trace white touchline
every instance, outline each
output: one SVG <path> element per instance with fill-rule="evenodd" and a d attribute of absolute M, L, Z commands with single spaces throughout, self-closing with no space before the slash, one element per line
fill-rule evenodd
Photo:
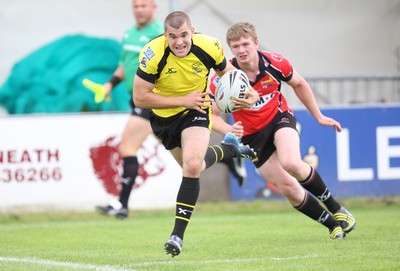
<path fill-rule="evenodd" d="M 160 261 L 146 262 L 134 264 L 130 264 L 127 266 L 137 267 L 141 267 L 155 265 L 159 265 L 172 264 L 176 265 L 178 264 L 182 265 L 187 264 L 196 264 L 203 263 L 207 264 L 222 263 L 246 262 L 272 261 L 287 261 L 301 259 L 317 258 L 318 256 L 317 254 L 311 253 L 310 254 L 302 255 L 303 256 L 298 255 L 287 257 L 273 257 L 251 258 L 241 258 L 228 260 L 228 259 L 205 260 L 204 261 L 198 260 L 200 261 L 180 261 L 168 260 Z"/>
<path fill-rule="evenodd" d="M 56 266 L 67 267 L 73 269 L 85 269 L 89 270 L 108 271 L 136 271 L 132 269 L 127 269 L 110 266 L 104 265 L 85 264 L 69 262 L 55 261 L 54 260 L 40 259 L 32 257 L 4 257 L 0 256 L 0 262 L 11 262 L 26 263 L 40 265 L 52 266 Z"/>
<path fill-rule="evenodd" d="M 0 256 L 0 262 L 13 262 L 34 264 L 39 265 L 56 266 L 67 267 L 73 269 L 82 269 L 102 271 L 136 271 L 133 269 L 127 269 L 104 265 L 85 264 L 68 262 L 64 262 L 44 259 L 40 259 L 33 257 L 4 257 Z M 225 259 L 207 260 L 201 262 L 208 264 L 219 263 L 247 262 L 268 261 L 285 261 L 301 259 L 313 258 L 317 258 L 319 255 L 311 253 L 302 256 L 278 257 L 247 258 L 227 260 Z M 176 261 L 172 260 L 155 261 L 151 262 L 146 262 L 134 264 L 129 264 L 129 266 L 134 267 L 139 267 L 155 265 L 176 264 L 182 265 L 187 264 L 192 264 L 194 263 L 199 264 L 201 261 Z"/>

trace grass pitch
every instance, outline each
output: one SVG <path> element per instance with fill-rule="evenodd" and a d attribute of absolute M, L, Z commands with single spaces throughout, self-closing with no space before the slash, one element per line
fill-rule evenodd
<path fill-rule="evenodd" d="M 0 270 L 53 270 L 57 271 L 68 270 L 132 271 L 141 270 L 185 271 L 196 270 L 241 270 L 306 270 L 400 270 L 400 198 L 388 199 L 360 199 L 344 201 L 345 205 L 357 219 L 357 228 L 342 241 L 330 241 L 327 229 L 291 208 L 287 202 L 273 202 L 199 203 L 187 229 L 182 254 L 174 258 L 164 254 L 163 247 L 171 232 L 174 220 L 174 210 L 155 211 L 149 212 L 141 211 L 131 212 L 129 218 L 124 220 L 101 216 L 96 213 L 82 213 L 0 214 Z"/>

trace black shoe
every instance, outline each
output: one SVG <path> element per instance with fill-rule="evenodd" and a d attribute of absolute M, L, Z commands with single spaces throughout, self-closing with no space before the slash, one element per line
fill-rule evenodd
<path fill-rule="evenodd" d="M 330 239 L 333 240 L 343 240 L 341 239 L 345 238 L 346 233 L 343 230 L 341 226 L 337 226 L 329 230 L 330 235 Z"/>
<path fill-rule="evenodd" d="M 224 137 L 223 142 L 222 140 L 222 145 L 231 146 L 233 149 L 235 153 L 235 157 L 240 158 L 247 158 L 251 160 L 257 159 L 256 158 L 256 154 L 253 149 L 246 145 L 246 146 L 239 142 L 238 138 L 232 133 L 227 133 Z"/>
<path fill-rule="evenodd" d="M 247 172 L 245 164 L 243 158 L 233 158 L 234 170 L 231 172 L 234 174 L 238 181 L 239 186 L 242 187 L 243 187 L 246 181 L 247 176 Z"/>
<path fill-rule="evenodd" d="M 182 250 L 183 242 L 183 240 L 179 237 L 176 235 L 172 235 L 169 240 L 165 243 L 164 248 L 166 252 L 166 254 L 171 254 L 172 257 L 174 257 L 180 254 Z"/>
<path fill-rule="evenodd" d="M 237 180 L 240 187 L 243 187 L 245 183 L 247 177 L 247 173 L 246 168 L 244 163 L 243 158 L 240 158 L 234 157 L 226 160 L 222 160 L 223 163 L 226 164 L 230 171 L 230 173 L 234 175 L 234 176 Z"/>
<path fill-rule="evenodd" d="M 126 218 L 128 215 L 128 208 L 122 206 L 122 204 L 118 201 L 115 200 L 111 201 L 109 205 L 105 206 L 96 206 L 96 209 L 101 213 L 105 215 L 114 216 L 118 218 Z"/>
<path fill-rule="evenodd" d="M 356 225 L 356 221 L 353 215 L 349 212 L 348 212 L 346 208 L 342 207 L 340 207 L 342 208 L 333 215 L 337 221 L 339 221 L 340 224 L 342 228 L 345 233 L 348 233 L 354 229 L 355 229 Z"/>

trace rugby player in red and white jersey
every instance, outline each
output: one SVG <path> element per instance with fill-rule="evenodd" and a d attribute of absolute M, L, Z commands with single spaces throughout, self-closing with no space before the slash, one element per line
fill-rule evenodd
<path fill-rule="evenodd" d="M 283 195 L 287 198 L 294 208 L 328 228 L 331 239 L 338 240 L 343 239 L 347 233 L 354 229 L 356 224 L 355 218 L 342 206 L 334 199 L 326 185 L 316 170 L 301 159 L 299 134 L 296 129 L 296 119 L 285 98 L 281 92 L 281 85 L 284 81 L 291 87 L 297 96 L 320 125 L 334 127 L 336 131 L 341 132 L 341 126 L 339 122 L 322 114 L 315 100 L 312 90 L 307 82 L 292 66 L 288 60 L 279 54 L 259 50 L 259 42 L 255 28 L 252 24 L 245 22 L 239 22 L 230 27 L 227 32 L 226 39 L 234 58 L 230 61 L 235 67 L 245 72 L 249 79 L 253 88 L 258 92 L 259 96 L 257 103 L 250 108 L 236 111 L 232 113 L 235 122 L 243 125 L 242 143 L 248 145 L 256 151 L 258 160 L 253 161 L 258 170 L 265 180 L 275 185 Z M 219 116 L 220 110 L 214 105 L 214 130 L 224 133 L 232 131 L 232 126 L 222 120 Z M 216 74 L 210 81 L 210 91 L 214 92 L 218 79 Z M 244 108 L 240 101 L 236 101 L 236 107 Z M 323 203 L 326 208 L 321 205 L 317 199 Z"/>

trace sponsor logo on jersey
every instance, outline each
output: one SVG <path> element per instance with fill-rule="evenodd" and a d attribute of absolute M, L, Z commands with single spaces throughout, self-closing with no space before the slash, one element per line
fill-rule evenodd
<path fill-rule="evenodd" d="M 174 68 L 167 68 L 167 72 L 166 70 L 165 74 L 172 74 L 177 73 L 177 70 Z"/>
<path fill-rule="evenodd" d="M 257 110 L 263 107 L 269 103 L 273 98 L 274 97 L 274 93 L 269 93 L 271 94 L 268 94 L 261 96 L 260 97 L 257 101 L 251 108 L 253 110 Z"/>
<path fill-rule="evenodd" d="M 219 40 L 214 40 L 214 44 L 219 50 L 221 47 Z"/>
<path fill-rule="evenodd" d="M 151 48 L 149 46 L 144 52 L 143 56 L 140 62 L 141 66 L 146 69 L 147 67 L 147 63 L 150 59 L 154 57 L 155 55 Z"/>
<path fill-rule="evenodd" d="M 145 70 L 147 67 L 147 61 L 148 61 L 146 57 L 147 56 L 143 56 L 140 62 L 140 64 Z"/>
<path fill-rule="evenodd" d="M 195 63 L 192 65 L 193 73 L 193 74 L 197 74 L 202 72 L 201 65 L 201 63 L 197 62 L 199 63 Z"/>
<path fill-rule="evenodd" d="M 155 55 L 151 48 L 149 46 L 144 52 L 144 54 L 147 58 L 149 60 L 155 56 Z"/>
<path fill-rule="evenodd" d="M 268 88 L 274 85 L 274 83 L 273 85 L 274 79 L 270 77 L 269 79 L 259 82 L 261 83 L 261 86 L 263 89 Z"/>

